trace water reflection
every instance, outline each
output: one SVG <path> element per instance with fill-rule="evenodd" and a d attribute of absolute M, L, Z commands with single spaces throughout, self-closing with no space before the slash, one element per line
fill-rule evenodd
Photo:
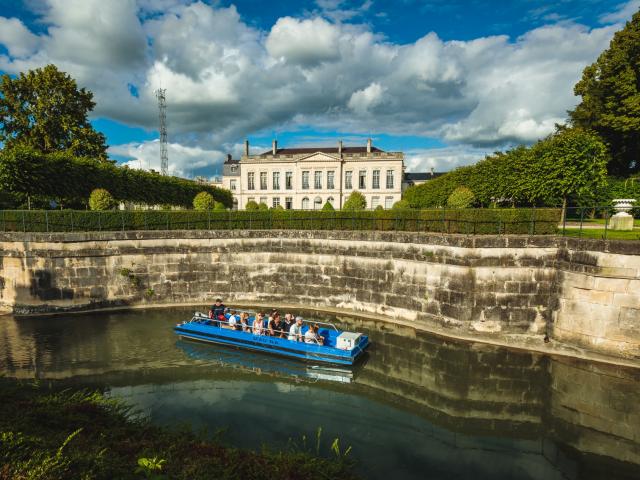
<path fill-rule="evenodd" d="M 262 442 L 281 444 L 290 437 L 313 436 L 317 427 L 322 425 L 327 439 L 337 436 L 353 446 L 365 475 L 374 478 L 559 478 L 638 478 L 640 467 L 640 374 L 633 370 L 517 352 L 486 345 L 456 342 L 378 322 L 339 316 L 336 321 L 370 334 L 373 342 L 366 365 L 352 372 L 322 372 L 303 364 L 228 349 L 176 341 L 170 326 L 192 313 L 184 309 L 15 320 L 0 316 L 0 373 L 25 378 L 60 379 L 82 385 L 107 385 L 113 395 L 125 397 L 161 424 L 183 421 L 213 429 L 228 426 L 230 440 L 255 447 Z"/>

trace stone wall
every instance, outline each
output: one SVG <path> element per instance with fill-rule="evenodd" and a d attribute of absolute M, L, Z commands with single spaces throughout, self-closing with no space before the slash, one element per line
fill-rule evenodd
<path fill-rule="evenodd" d="M 418 323 L 430 328 L 486 335 L 524 334 L 541 335 L 547 333 L 565 342 L 628 357 L 640 357 L 640 247 L 636 243 L 583 241 L 550 237 L 500 236 L 468 236 L 414 233 L 321 231 L 174 231 L 166 232 L 117 232 L 62 234 L 0 234 L 0 303 L 19 314 L 140 304 L 207 302 L 219 295 L 229 302 L 292 304 L 365 312 Z"/>

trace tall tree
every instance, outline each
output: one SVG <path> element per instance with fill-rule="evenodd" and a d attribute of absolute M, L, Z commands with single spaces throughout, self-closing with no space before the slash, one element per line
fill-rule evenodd
<path fill-rule="evenodd" d="M 78 89 L 76 81 L 66 73 L 59 71 L 55 65 L 48 65 L 43 68 L 29 71 L 14 78 L 4 74 L 0 81 L 0 140 L 8 147 L 23 145 L 32 147 L 44 153 L 50 153 L 58 151 L 68 151 L 74 155 L 107 161 L 107 148 L 104 135 L 94 130 L 87 117 L 88 113 L 94 109 L 93 93 L 83 88 Z"/>
<path fill-rule="evenodd" d="M 621 31 L 615 34 L 608 49 L 601 54 L 595 63 L 585 68 L 582 78 L 575 86 L 574 93 L 582 97 L 582 101 L 574 110 L 569 112 L 570 119 L 575 126 L 591 129 L 597 132 L 609 146 L 611 157 L 608 167 L 610 173 L 620 175 L 640 171 L 640 12 L 637 12 Z"/>

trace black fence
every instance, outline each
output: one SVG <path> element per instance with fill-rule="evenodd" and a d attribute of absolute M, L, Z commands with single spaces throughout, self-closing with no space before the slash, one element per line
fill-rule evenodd
<path fill-rule="evenodd" d="M 223 211 L 163 210 L 107 211 L 102 212 L 69 210 L 0 210 L 0 232 L 74 232 L 97 231 L 195 230 L 259 230 L 284 229 L 307 230 L 356 230 L 434 232 L 476 235 L 481 234 L 526 234 L 530 235 L 555 234 L 561 221 L 561 210 L 552 208 L 461 209 L 440 208 L 427 210 L 323 211 L 276 210 L 262 211 Z"/>
<path fill-rule="evenodd" d="M 619 212 L 614 206 L 605 206 L 570 207 L 566 209 L 566 214 L 558 227 L 558 234 L 565 236 L 571 236 L 602 239 L 617 239 L 640 240 L 640 207 L 629 208 L 626 212 L 634 218 L 633 224 L 629 218 L 628 223 L 633 225 L 631 230 L 621 231 L 615 229 L 620 220 L 612 218 Z"/>

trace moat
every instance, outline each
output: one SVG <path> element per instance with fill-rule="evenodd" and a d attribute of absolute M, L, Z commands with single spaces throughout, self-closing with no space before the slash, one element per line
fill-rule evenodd
<path fill-rule="evenodd" d="M 222 438 L 234 445 L 258 448 L 263 444 L 281 448 L 290 440 L 301 443 L 303 435 L 313 443 L 320 426 L 325 443 L 338 436 L 342 446 L 350 445 L 363 478 L 500 479 L 623 479 L 640 478 L 640 370 L 516 351 L 484 344 L 455 341 L 382 322 L 299 311 L 307 318 L 325 319 L 370 335 L 373 343 L 363 364 L 349 372 L 317 370 L 311 365 L 219 347 L 179 341 L 170 329 L 176 322 L 190 318 L 193 308 L 173 308 L 30 318 L 0 317 L 0 376 L 63 381 L 71 385 L 105 388 L 109 395 L 121 398 L 158 424 L 183 425 L 214 432 L 223 429 Z"/>

